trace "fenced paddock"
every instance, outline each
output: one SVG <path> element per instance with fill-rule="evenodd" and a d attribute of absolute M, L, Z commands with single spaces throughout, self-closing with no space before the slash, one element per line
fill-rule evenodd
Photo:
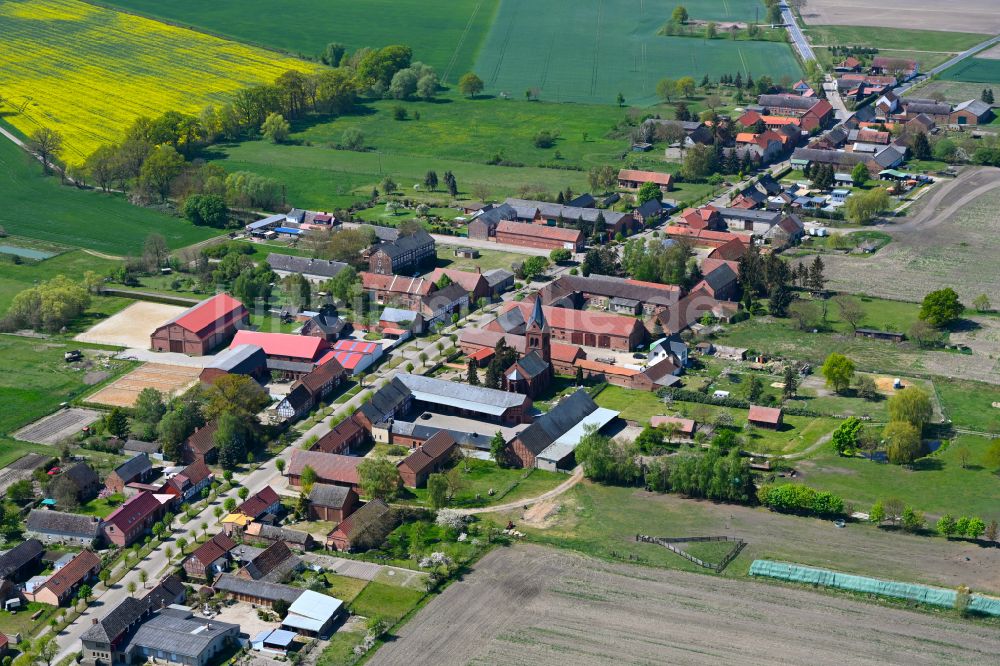
<path fill-rule="evenodd" d="M 689 537 L 678 537 L 674 538 L 654 537 L 636 534 L 636 541 L 661 545 L 676 554 L 704 568 L 720 573 L 735 559 L 747 544 L 743 539 L 725 536 Z M 707 562 L 685 551 L 679 544 L 692 543 L 709 543 L 711 542 L 729 542 L 733 544 L 732 548 L 717 562 Z"/>
<path fill-rule="evenodd" d="M 129 407 L 133 406 L 141 390 L 148 387 L 157 389 L 167 396 L 173 396 L 181 393 L 197 381 L 201 371 L 201 367 L 194 367 L 149 363 L 121 377 L 87 398 L 88 402 L 112 406 Z"/>

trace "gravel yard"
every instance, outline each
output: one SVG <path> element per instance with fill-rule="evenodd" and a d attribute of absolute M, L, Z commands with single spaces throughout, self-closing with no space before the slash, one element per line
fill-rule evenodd
<path fill-rule="evenodd" d="M 522 545 L 491 552 L 462 580 L 450 586 L 397 632 L 399 637 L 383 646 L 368 663 L 380 666 L 432 663 L 441 666 L 452 664 L 496 664 L 554 666 L 623 663 L 717 664 L 721 663 L 845 665 L 882 663 L 929 664 L 992 662 L 999 644 L 995 628 L 928 614 L 880 606 L 796 588 L 621 564 L 613 564 L 562 551 Z"/>
<path fill-rule="evenodd" d="M 76 336 L 76 341 L 132 348 L 148 349 L 150 345 L 150 335 L 157 328 L 186 310 L 178 306 L 142 301 L 137 301 L 119 312 L 93 326 L 88 330 Z"/>

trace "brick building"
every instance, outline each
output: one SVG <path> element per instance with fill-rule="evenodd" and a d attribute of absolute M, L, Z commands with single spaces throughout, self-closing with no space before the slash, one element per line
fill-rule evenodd
<path fill-rule="evenodd" d="M 546 306 L 543 310 L 545 319 L 550 327 L 553 340 L 570 344 L 624 351 L 633 351 L 646 340 L 646 332 L 639 319 L 608 313 L 601 313 Z M 505 303 L 498 318 L 486 325 L 486 329 L 504 333 L 524 334 L 534 304 L 522 302 Z"/>
<path fill-rule="evenodd" d="M 249 324 L 249 313 L 242 303 L 225 293 L 221 293 L 196 305 L 154 330 L 151 336 L 151 347 L 154 351 L 182 353 L 189 355 L 204 355 L 227 342 L 237 330 Z"/>
<path fill-rule="evenodd" d="M 397 274 L 411 274 L 422 266 L 436 261 L 435 241 L 426 231 L 420 230 L 412 234 L 398 237 L 397 240 L 384 243 L 372 249 L 369 254 L 369 270 L 374 273 L 386 275 Z"/>

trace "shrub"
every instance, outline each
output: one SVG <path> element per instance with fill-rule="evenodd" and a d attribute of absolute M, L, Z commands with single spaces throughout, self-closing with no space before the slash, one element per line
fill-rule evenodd
<path fill-rule="evenodd" d="M 833 516 L 844 514 L 844 504 L 843 499 L 829 492 L 819 491 L 800 484 L 784 484 L 782 485 L 765 485 L 760 487 L 757 492 L 757 497 L 761 504 L 778 512 L 806 515 Z"/>

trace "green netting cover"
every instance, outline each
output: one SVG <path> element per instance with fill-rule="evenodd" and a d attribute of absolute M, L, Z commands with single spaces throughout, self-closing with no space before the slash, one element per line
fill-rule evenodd
<path fill-rule="evenodd" d="M 895 581 L 888 581 L 827 570 L 765 560 L 754 560 L 748 573 L 753 576 L 764 576 L 784 580 L 819 585 L 852 591 L 870 593 L 888 597 L 905 599 L 942 607 L 954 607 L 956 592 L 951 590 Z M 1000 616 L 1000 599 L 973 594 L 969 606 L 970 610 L 994 616 Z"/>

